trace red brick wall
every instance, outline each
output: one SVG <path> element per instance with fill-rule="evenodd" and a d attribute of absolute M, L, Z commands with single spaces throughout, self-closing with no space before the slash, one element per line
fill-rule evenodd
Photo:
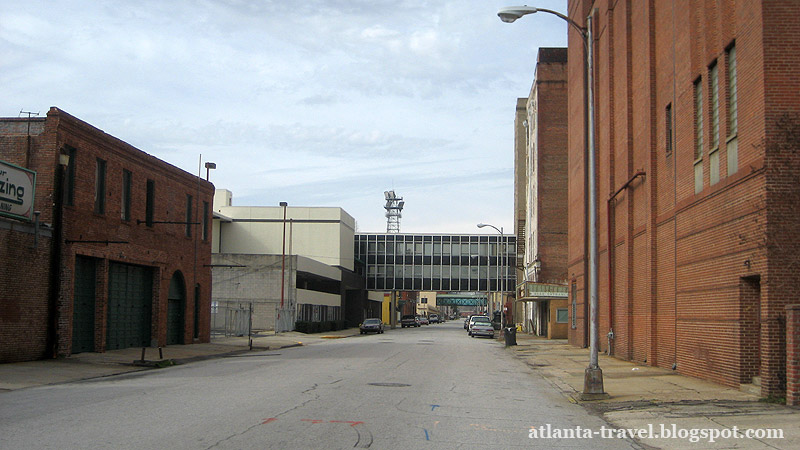
<path fill-rule="evenodd" d="M 788 406 L 800 406 L 800 304 L 788 305 L 786 308 L 786 337 L 787 361 L 786 365 L 787 373 L 787 382 L 786 401 Z"/>
<path fill-rule="evenodd" d="M 0 275 L 0 284 L 3 288 L 0 292 L 0 363 L 23 361 L 43 358 L 48 356 L 47 340 L 49 294 L 50 230 L 42 230 L 36 247 L 33 226 L 14 221 L 0 218 L 0 261 L 4 262 Z"/>
<path fill-rule="evenodd" d="M 156 193 L 154 221 L 186 222 L 186 194 L 193 196 L 193 221 L 198 221 L 202 214 L 204 200 L 212 207 L 213 185 L 150 155 L 56 108 L 50 108 L 43 132 L 33 139 L 34 157 L 30 168 L 37 171 L 37 204 L 42 205 L 55 205 L 53 193 L 59 152 L 66 146 L 76 148 L 75 204 L 63 206 L 63 227 L 58 310 L 58 354 L 68 355 L 71 351 L 73 276 L 76 254 L 100 259 L 98 272 L 96 323 L 96 351 L 105 350 L 108 264 L 114 262 L 146 266 L 155 269 L 152 337 L 160 346 L 166 343 L 167 298 L 170 280 L 178 270 L 182 273 L 186 286 L 184 343 L 192 343 L 194 330 L 194 286 L 200 284 L 199 341 L 207 343 L 210 338 L 210 239 L 202 240 L 200 225 L 192 226 L 192 237 L 186 237 L 184 224 L 155 224 L 152 228 L 136 221 L 145 219 L 146 183 L 148 179 L 155 180 Z M 104 214 L 94 213 L 95 174 L 97 157 L 106 160 L 106 206 Z M 122 169 L 132 171 L 131 220 L 127 221 L 121 219 Z M 1 158 L 16 158 L 19 165 L 24 141 L 16 138 L 16 146 L 3 146 Z M 53 222 L 55 208 L 43 208 L 42 221 Z M 123 241 L 127 243 L 89 243 L 84 241 Z"/>
<path fill-rule="evenodd" d="M 538 240 L 538 253 L 542 262 L 542 266 L 539 282 L 564 283 L 567 279 L 567 193 L 567 166 L 568 158 L 566 143 L 568 135 L 567 112 L 567 72 L 566 62 L 544 62 L 540 61 L 537 65 L 535 90 L 537 105 L 536 109 L 537 175 L 537 196 L 538 222 L 535 227 Z"/>
<path fill-rule="evenodd" d="M 796 149 L 800 134 L 800 76 L 795 54 L 800 53 L 800 4 L 788 0 L 757 2 L 689 2 L 574 0 L 567 5 L 571 18 L 582 25 L 589 10 L 596 8 L 594 29 L 599 263 L 599 301 L 601 349 L 605 346 L 604 334 L 614 326 L 613 353 L 622 358 L 642 361 L 733 386 L 748 382 L 760 372 L 764 396 L 779 393 L 785 384 L 784 306 L 798 302 L 800 229 L 795 207 L 800 198 L 800 153 Z M 577 280 L 582 300 L 586 250 L 584 216 L 586 211 L 583 76 L 584 64 L 583 41 L 571 30 L 569 40 L 569 274 Z M 734 41 L 737 53 L 738 101 L 738 170 L 727 170 L 727 50 Z M 719 68 L 720 108 L 719 182 L 711 185 L 710 164 L 711 139 L 709 66 L 715 62 Z M 700 77 L 704 90 L 703 189 L 694 194 L 694 82 Z M 581 346 L 587 341 L 582 323 L 584 308 L 579 308 L 578 330 L 570 330 L 570 343 Z M 666 152 L 666 106 L 673 108 L 673 152 Z M 741 287 L 743 280 L 759 280 L 757 294 Z M 749 305 L 759 305 L 760 317 L 754 320 Z M 753 345 L 754 329 L 759 330 L 760 350 Z M 646 175 L 627 184 L 640 171 Z"/>

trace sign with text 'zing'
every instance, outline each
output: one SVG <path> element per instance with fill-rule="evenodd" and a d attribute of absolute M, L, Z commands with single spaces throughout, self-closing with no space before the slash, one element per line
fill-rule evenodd
<path fill-rule="evenodd" d="M 36 172 L 1 161 L 0 161 L 0 215 L 31 221 L 33 217 Z"/>

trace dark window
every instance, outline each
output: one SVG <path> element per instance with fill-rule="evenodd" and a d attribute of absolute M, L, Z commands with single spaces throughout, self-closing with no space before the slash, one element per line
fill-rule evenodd
<path fill-rule="evenodd" d="M 204 201 L 203 204 L 203 210 L 202 233 L 202 239 L 207 242 L 208 239 L 208 232 L 209 210 L 209 203 Z"/>
<path fill-rule="evenodd" d="M 121 209 L 121 219 L 125 221 L 129 221 L 131 217 L 131 191 L 132 173 L 127 170 L 123 170 L 122 175 L 122 186 Z"/>
<path fill-rule="evenodd" d="M 106 188 L 105 184 L 106 172 L 106 161 L 99 158 L 97 158 L 96 163 L 95 195 L 95 201 L 94 212 L 98 214 L 105 214 L 105 198 Z"/>
<path fill-rule="evenodd" d="M 146 187 L 146 215 L 145 222 L 148 227 L 152 227 L 154 220 L 154 213 L 155 191 L 155 182 L 152 180 L 147 180 Z"/>
<path fill-rule="evenodd" d="M 671 155 L 673 148 L 673 126 L 672 111 L 672 107 L 671 103 L 666 106 L 665 115 L 665 141 L 666 155 L 669 156 Z"/>
<path fill-rule="evenodd" d="M 66 150 L 69 158 L 66 175 L 66 186 L 64 200 L 65 198 L 65 204 L 70 206 L 74 205 L 75 180 L 77 160 L 76 161 L 77 154 L 76 149 L 68 146 Z"/>
<path fill-rule="evenodd" d="M 191 237 L 192 233 L 191 229 L 193 200 L 192 196 L 187 194 L 186 199 L 186 218 L 185 233 L 187 237 Z"/>

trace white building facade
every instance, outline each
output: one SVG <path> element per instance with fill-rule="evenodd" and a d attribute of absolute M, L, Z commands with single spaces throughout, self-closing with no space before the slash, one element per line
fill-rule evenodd
<path fill-rule="evenodd" d="M 337 323 L 330 326 L 357 325 L 373 306 L 380 313 L 380 301 L 369 301 L 364 287 L 363 277 L 355 273 L 354 247 L 355 219 L 338 207 L 234 206 L 231 191 L 219 189 L 215 193 L 212 244 L 212 318 L 218 329 L 224 325 L 228 331 L 235 320 L 228 316 L 245 316 L 252 308 L 250 329 L 258 331 L 293 331 L 297 322 Z"/>

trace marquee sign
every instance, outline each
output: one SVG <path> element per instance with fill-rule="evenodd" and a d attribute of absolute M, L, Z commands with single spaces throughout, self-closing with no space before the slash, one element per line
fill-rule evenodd
<path fill-rule="evenodd" d="M 30 221 L 33 219 L 36 172 L 2 161 L 0 161 L 0 215 Z"/>
<path fill-rule="evenodd" d="M 539 283 L 526 281 L 518 286 L 518 294 L 521 299 L 539 299 L 543 300 L 548 299 L 564 299 L 568 298 L 568 286 L 566 285 L 547 283 Z"/>

